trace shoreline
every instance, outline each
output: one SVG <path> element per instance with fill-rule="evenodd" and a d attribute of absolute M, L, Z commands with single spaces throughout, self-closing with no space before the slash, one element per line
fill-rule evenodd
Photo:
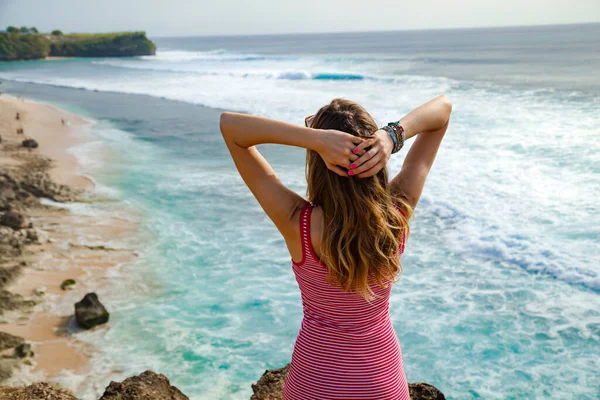
<path fill-rule="evenodd" d="M 109 269 L 133 261 L 135 254 L 131 249 L 113 249 L 107 244 L 116 238 L 130 234 L 136 229 L 135 223 L 115 217 L 109 220 L 93 215 L 82 215 L 40 200 L 45 197 L 66 204 L 80 200 L 93 203 L 95 182 L 80 171 L 82 167 L 70 149 L 93 141 L 90 129 L 93 123 L 78 116 L 49 105 L 3 95 L 0 100 L 0 180 L 0 212 L 0 216 L 10 210 L 20 213 L 32 224 L 19 230 L 0 226 L 0 252 L 0 272 L 16 271 L 2 283 L 2 292 L 13 296 L 18 307 L 0 300 L 0 331 L 21 338 L 32 346 L 33 356 L 17 360 L 9 357 L 15 349 L 3 343 L 0 364 L 1 385 L 22 385 L 41 380 L 51 381 L 68 372 L 85 375 L 89 368 L 94 346 L 77 338 L 78 329 L 72 317 L 75 302 L 81 300 L 86 293 L 101 291 Z M 60 286 L 65 279 L 74 279 L 77 283 L 73 290 L 62 290 Z M 26 148 L 21 144 L 26 138 L 37 141 L 38 148 Z M 18 185 L 17 195 L 7 189 L 7 180 Z M 15 239 L 22 231 L 25 239 L 21 241 Z M 107 324 L 92 329 L 109 329 Z"/>

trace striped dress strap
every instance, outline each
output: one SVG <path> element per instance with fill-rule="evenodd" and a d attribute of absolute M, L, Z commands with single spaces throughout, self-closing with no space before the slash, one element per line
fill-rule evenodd
<path fill-rule="evenodd" d="M 303 263 L 310 258 L 314 258 L 314 251 L 312 247 L 310 232 L 310 225 L 311 213 L 313 206 L 307 201 L 301 212 L 300 221 L 300 234 L 302 245 L 302 252 L 303 256 L 302 263 Z"/>

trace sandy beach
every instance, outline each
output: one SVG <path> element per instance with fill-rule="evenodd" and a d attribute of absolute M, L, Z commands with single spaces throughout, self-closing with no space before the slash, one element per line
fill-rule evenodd
<path fill-rule="evenodd" d="M 0 308 L 0 332 L 20 337 L 31 344 L 34 356 L 21 360 L 6 357 L 0 361 L 0 376 L 5 384 L 28 384 L 34 379 L 51 380 L 67 370 L 85 375 L 94 346 L 76 339 L 78 329 L 73 319 L 74 306 L 86 293 L 98 291 L 109 268 L 132 260 L 135 254 L 129 249 L 113 249 L 103 245 L 108 241 L 131 233 L 135 228 L 134 224 L 119 218 L 105 219 L 73 213 L 64 208 L 44 204 L 39 200 L 47 196 L 60 203 L 94 200 L 94 182 L 89 177 L 82 175 L 76 158 L 68 149 L 92 140 L 89 121 L 51 106 L 22 99 L 2 96 L 0 100 L 0 178 L 5 189 L 8 182 L 19 186 L 19 191 L 2 190 L 4 211 L 12 210 L 24 216 L 31 224 L 21 230 L 1 227 L 0 267 L 7 278 L 3 280 L 3 304 Z M 72 290 L 61 290 L 61 283 L 67 279 L 74 279 L 77 283 Z M 25 139 L 33 139 L 38 143 L 38 148 L 25 148 L 22 143 Z M 2 345 L 3 354 L 8 357 L 15 351 L 10 345 Z M 105 325 L 93 329 L 110 329 Z"/>

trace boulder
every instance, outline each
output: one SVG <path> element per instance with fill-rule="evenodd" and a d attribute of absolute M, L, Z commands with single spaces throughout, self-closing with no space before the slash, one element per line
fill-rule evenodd
<path fill-rule="evenodd" d="M 109 313 L 99 300 L 96 293 L 87 293 L 81 301 L 75 304 L 75 318 L 78 325 L 85 329 L 89 329 L 95 326 L 108 322 L 109 318 Z"/>
<path fill-rule="evenodd" d="M 16 230 L 22 229 L 27 227 L 28 223 L 25 217 L 21 214 L 14 211 L 8 211 L 3 214 L 0 218 L 0 225 L 6 226 Z"/>
<path fill-rule="evenodd" d="M 289 364 L 283 368 L 270 370 L 266 371 L 257 383 L 252 385 L 253 394 L 250 400 L 281 400 L 284 382 L 289 370 Z M 435 387 L 426 383 L 409 383 L 409 391 L 411 400 L 445 400 L 445 396 Z"/>
<path fill-rule="evenodd" d="M 171 385 L 167 377 L 162 374 L 157 374 L 152 371 L 148 370 L 139 375 L 128 378 L 121 382 L 117 382 L 111 381 L 100 400 L 189 400 L 189 398 L 178 389 Z"/>
<path fill-rule="evenodd" d="M 22 343 L 15 347 L 14 354 L 14 356 L 18 358 L 25 358 L 32 357 L 34 356 L 34 352 L 33 352 L 30 344 L 28 343 Z"/>
<path fill-rule="evenodd" d="M 289 371 L 290 363 L 283 368 L 270 370 L 265 371 L 265 372 L 256 384 L 252 384 L 253 395 L 251 396 L 251 400 L 282 400 L 282 393 L 285 379 Z"/>
<path fill-rule="evenodd" d="M 409 392 L 411 400 L 445 400 L 445 397 L 443 393 L 433 386 L 426 383 L 409 383 Z"/>
<path fill-rule="evenodd" d="M 36 148 L 39 146 L 37 141 L 36 141 L 33 139 L 26 139 L 22 141 L 22 146 L 26 148 Z"/>

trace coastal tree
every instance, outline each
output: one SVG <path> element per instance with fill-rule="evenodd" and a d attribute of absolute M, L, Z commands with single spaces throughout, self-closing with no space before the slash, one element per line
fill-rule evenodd
<path fill-rule="evenodd" d="M 59 36 L 63 35 L 62 31 L 58 30 L 54 30 L 50 33 L 55 36 Z"/>
<path fill-rule="evenodd" d="M 29 28 L 25 27 L 21 27 L 20 30 L 21 33 L 29 33 Z"/>
<path fill-rule="evenodd" d="M 30 33 L 34 33 L 36 34 L 40 32 L 36 29 L 38 28 L 32 27 L 30 29 L 29 27 L 29 31 Z"/>
<path fill-rule="evenodd" d="M 6 29 L 7 32 L 12 34 L 13 33 L 18 33 L 19 31 L 19 29 L 13 26 L 8 26 Z"/>

